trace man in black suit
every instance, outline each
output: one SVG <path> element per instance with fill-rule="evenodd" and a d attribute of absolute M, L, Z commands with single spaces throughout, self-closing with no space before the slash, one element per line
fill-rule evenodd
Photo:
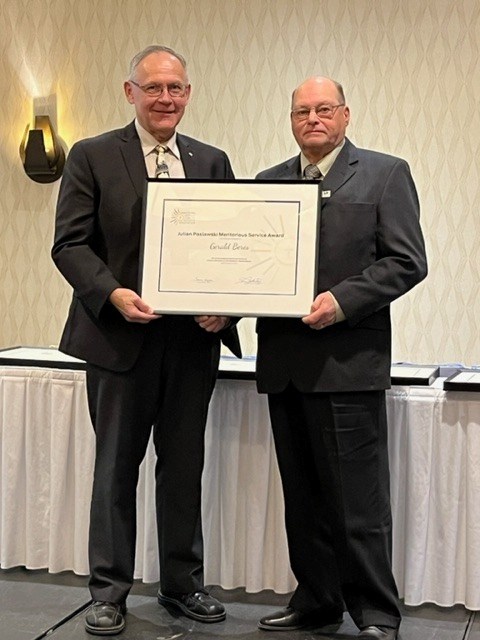
<path fill-rule="evenodd" d="M 125 127 L 74 144 L 68 158 L 58 200 L 53 258 L 59 270 L 73 287 L 73 299 L 59 349 L 87 361 L 87 387 L 89 407 L 96 438 L 96 452 L 89 541 L 91 607 L 86 616 L 86 631 L 96 635 L 113 635 L 125 627 L 126 599 L 133 582 L 136 523 L 136 490 L 139 467 L 145 453 L 152 425 L 157 456 L 156 477 L 156 503 L 161 577 L 158 601 L 197 621 L 214 622 L 225 619 L 225 608 L 203 589 L 203 546 L 201 522 L 201 477 L 204 459 L 204 435 L 208 406 L 217 375 L 221 338 L 237 355 L 241 354 L 236 330 L 229 318 L 217 316 L 158 316 L 137 293 L 143 193 L 147 176 L 154 177 L 160 170 L 174 177 L 230 179 L 234 176 L 225 152 L 175 132 L 191 95 L 184 57 L 165 46 L 151 46 L 132 59 L 129 78 L 123 85 L 128 102 L 135 106 L 136 120 Z M 161 161 L 157 144 L 164 145 Z"/>
<path fill-rule="evenodd" d="M 258 174 L 258 179 L 318 179 L 321 192 L 321 220 L 316 295 L 309 314 L 302 319 L 262 318 L 258 320 L 257 382 L 259 391 L 268 394 L 270 415 L 284 491 L 290 563 L 299 584 L 287 608 L 262 618 L 258 627 L 267 630 L 288 630 L 339 624 L 345 607 L 360 630 L 359 637 L 381 640 L 397 639 L 400 617 L 397 591 L 391 569 L 391 522 L 385 393 L 390 384 L 391 346 L 390 303 L 425 278 L 427 271 L 423 237 L 419 224 L 419 207 L 416 190 L 407 163 L 401 159 L 355 147 L 344 135 L 350 118 L 342 86 L 326 77 L 312 77 L 293 92 L 291 116 L 292 131 L 301 151 L 300 155 Z"/>

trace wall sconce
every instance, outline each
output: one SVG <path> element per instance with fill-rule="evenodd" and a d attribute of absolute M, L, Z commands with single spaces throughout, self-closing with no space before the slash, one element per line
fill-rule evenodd
<path fill-rule="evenodd" d="M 28 124 L 25 130 L 20 147 L 20 156 L 26 173 L 33 181 L 41 183 L 50 183 L 59 179 L 62 174 L 65 162 L 65 152 L 52 126 L 49 116 L 45 115 L 35 116 L 35 125 L 33 129 Z"/>

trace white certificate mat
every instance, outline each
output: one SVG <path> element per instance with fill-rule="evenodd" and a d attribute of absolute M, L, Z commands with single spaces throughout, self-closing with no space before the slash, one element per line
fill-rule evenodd
<path fill-rule="evenodd" d="M 308 314 L 315 295 L 315 287 L 320 203 L 318 183 L 285 181 L 272 183 L 252 180 L 226 181 L 219 182 L 186 180 L 148 180 L 146 190 L 143 226 L 142 271 L 140 287 L 142 298 L 159 313 L 205 314 L 255 316 L 263 315 L 300 317 Z"/>

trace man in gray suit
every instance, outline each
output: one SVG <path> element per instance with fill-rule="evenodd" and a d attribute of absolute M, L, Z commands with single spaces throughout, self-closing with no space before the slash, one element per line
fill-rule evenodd
<path fill-rule="evenodd" d="M 359 637 L 380 640 L 397 639 L 400 615 L 397 591 L 391 569 L 391 523 L 385 391 L 390 385 L 391 346 L 390 303 L 423 279 L 427 272 L 424 243 L 419 221 L 419 207 L 416 190 L 406 161 L 394 157 L 355 147 L 344 135 L 351 116 L 340 84 L 323 76 L 307 79 L 293 92 L 291 116 L 292 131 L 301 151 L 300 155 L 258 174 L 258 179 L 318 179 L 321 192 L 321 220 L 316 295 L 309 314 L 302 319 L 262 318 L 258 320 L 257 382 L 259 391 L 268 394 L 270 415 L 284 491 L 290 562 L 299 584 L 287 608 L 262 618 L 259 628 L 278 631 L 340 624 L 345 607 L 360 630 Z"/>
<path fill-rule="evenodd" d="M 136 489 L 139 469 L 152 428 L 157 457 L 156 476 L 156 503 L 160 564 L 159 603 L 201 622 L 215 622 L 225 619 L 225 608 L 204 590 L 201 512 L 201 477 L 204 459 L 204 435 L 208 406 L 217 375 L 221 338 L 237 355 L 241 354 L 235 326 L 226 316 L 158 316 L 137 293 L 143 193 L 147 177 L 166 173 L 172 177 L 230 179 L 234 176 L 225 152 L 175 132 L 191 95 L 184 57 L 164 46 L 151 46 L 134 56 L 124 88 L 127 100 L 135 107 L 136 119 L 126 127 L 75 143 L 68 157 L 58 199 L 53 260 L 75 291 L 59 349 L 87 361 L 87 386 L 89 407 L 96 438 L 96 452 L 89 541 L 91 607 L 86 616 L 86 631 L 98 635 L 114 635 L 125 627 L 126 598 L 133 582 L 136 527 Z"/>

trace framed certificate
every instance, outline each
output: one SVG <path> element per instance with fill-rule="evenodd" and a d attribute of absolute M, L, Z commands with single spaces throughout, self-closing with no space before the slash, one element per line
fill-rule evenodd
<path fill-rule="evenodd" d="M 477 369 L 470 370 L 459 370 L 445 380 L 443 384 L 444 390 L 459 391 L 471 391 L 480 392 L 480 371 Z"/>
<path fill-rule="evenodd" d="M 316 181 L 289 181 L 271 182 L 252 180 L 223 181 L 168 179 L 147 181 L 144 201 L 143 236 L 141 252 L 140 289 L 142 298 L 160 314 L 230 315 L 241 316 L 284 316 L 301 317 L 308 314 L 316 291 L 315 286 L 320 215 L 320 187 Z"/>
<path fill-rule="evenodd" d="M 391 364 L 391 384 L 403 386 L 418 385 L 426 386 L 431 385 L 440 373 L 440 367 L 433 365 L 397 364 Z"/>

